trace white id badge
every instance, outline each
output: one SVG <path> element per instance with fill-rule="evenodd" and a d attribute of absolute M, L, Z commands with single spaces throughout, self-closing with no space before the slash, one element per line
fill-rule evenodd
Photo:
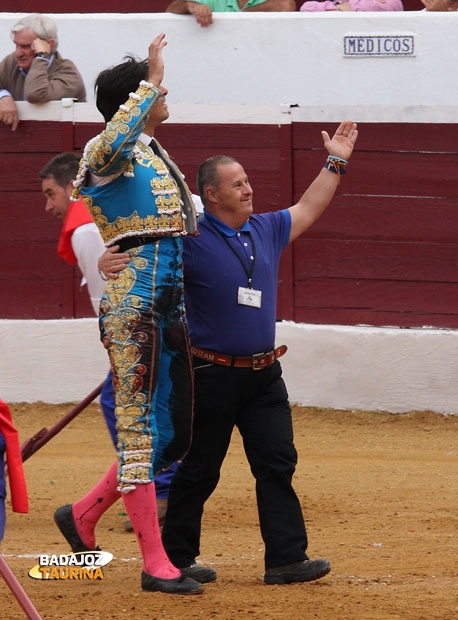
<path fill-rule="evenodd" d="M 261 308 L 261 301 L 262 291 L 243 287 L 238 287 L 238 304 Z"/>

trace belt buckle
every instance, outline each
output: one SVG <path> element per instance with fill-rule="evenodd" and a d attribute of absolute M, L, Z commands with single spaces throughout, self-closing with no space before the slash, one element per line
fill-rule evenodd
<path fill-rule="evenodd" d="M 266 354 L 264 353 L 259 353 L 261 354 L 256 354 L 252 356 L 252 365 L 251 363 L 252 370 L 257 371 L 262 369 L 266 367 L 265 363 L 261 365 L 261 360 L 265 358 Z"/>

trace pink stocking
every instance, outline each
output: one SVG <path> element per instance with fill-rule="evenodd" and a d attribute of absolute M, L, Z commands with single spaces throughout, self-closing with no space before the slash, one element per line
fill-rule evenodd
<path fill-rule="evenodd" d="M 149 575 L 164 579 L 173 579 L 179 577 L 182 573 L 170 561 L 163 547 L 157 513 L 155 489 L 154 482 L 137 485 L 135 490 L 122 495 L 125 506 L 135 532 L 143 560 L 143 570 Z"/>
<path fill-rule="evenodd" d="M 117 461 L 110 468 L 108 472 L 88 494 L 72 505 L 72 512 L 76 528 L 82 540 L 87 547 L 91 549 L 95 547 L 95 526 L 102 515 L 120 498 L 121 494 L 117 489 L 118 484 L 117 475 Z"/>

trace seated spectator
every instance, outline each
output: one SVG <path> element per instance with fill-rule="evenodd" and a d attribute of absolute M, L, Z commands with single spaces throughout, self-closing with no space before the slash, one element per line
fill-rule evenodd
<path fill-rule="evenodd" d="M 426 11 L 438 11 L 442 12 L 447 11 L 452 12 L 458 10 L 458 0 L 421 0 L 425 7 Z"/>
<path fill-rule="evenodd" d="M 212 12 L 282 12 L 296 11 L 296 5 L 295 0 L 197 0 L 193 1 L 181 0 L 173 0 L 165 11 L 177 14 L 193 14 L 199 24 L 203 27 L 207 27 L 213 23 Z"/>
<path fill-rule="evenodd" d="M 15 101 L 25 100 L 31 103 L 41 103 L 68 97 L 80 101 L 86 101 L 86 92 L 82 77 L 73 62 L 62 58 L 57 51 L 58 39 L 56 24 L 49 17 L 38 14 L 32 14 L 23 18 L 11 28 L 11 37 L 16 47 L 15 51 L 5 57 L 0 63 L 0 121 L 12 126 L 12 131 L 16 130 L 19 123 L 18 111 Z"/>
<path fill-rule="evenodd" d="M 404 11 L 402 0 L 350 0 L 341 2 L 328 0 L 322 1 L 308 0 L 298 9 L 303 12 L 330 11 L 365 11 L 369 12 L 380 11 Z"/>

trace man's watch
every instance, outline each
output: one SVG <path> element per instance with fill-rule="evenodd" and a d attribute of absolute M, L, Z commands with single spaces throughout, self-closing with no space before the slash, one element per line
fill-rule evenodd
<path fill-rule="evenodd" d="M 35 52 L 34 58 L 42 58 L 48 60 L 49 60 L 50 56 L 50 54 L 46 52 L 37 52 L 36 54 Z"/>

